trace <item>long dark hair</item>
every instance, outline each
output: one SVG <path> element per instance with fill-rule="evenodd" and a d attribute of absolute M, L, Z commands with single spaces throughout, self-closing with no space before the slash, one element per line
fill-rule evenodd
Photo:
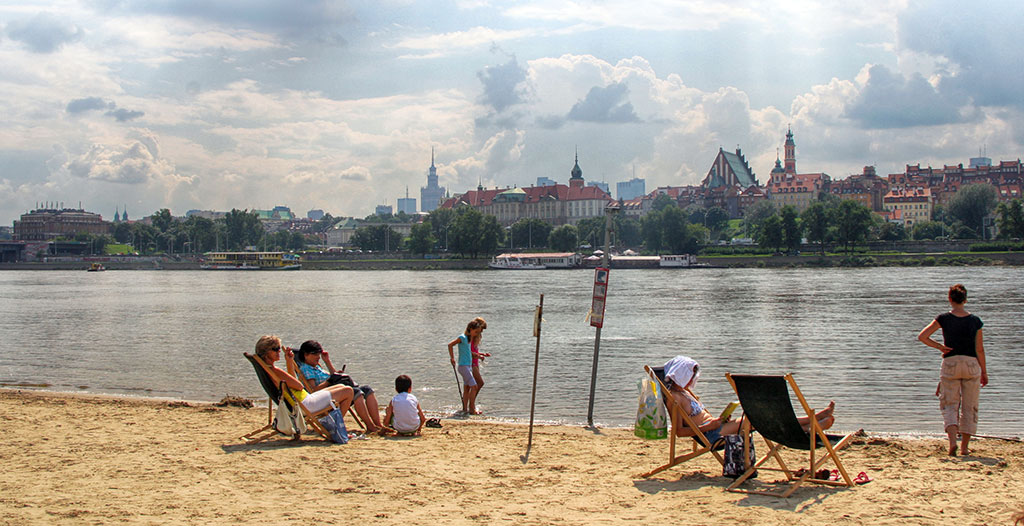
<path fill-rule="evenodd" d="M 316 340 L 308 340 L 303 342 L 297 351 L 294 351 L 296 355 L 296 363 L 307 363 L 305 359 L 307 354 L 313 354 L 322 352 L 322 346 Z"/>

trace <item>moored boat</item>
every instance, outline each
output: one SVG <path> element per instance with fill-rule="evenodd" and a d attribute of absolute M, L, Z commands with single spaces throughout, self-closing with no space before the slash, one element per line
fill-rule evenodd
<path fill-rule="evenodd" d="M 281 252 L 208 252 L 205 256 L 201 269 L 206 270 L 297 270 L 301 269 L 300 256 L 293 254 L 288 254 Z"/>
<path fill-rule="evenodd" d="M 546 266 L 538 263 L 534 260 L 529 258 L 521 258 L 514 255 L 503 254 L 493 258 L 489 264 L 489 268 L 504 270 L 536 270 L 545 269 Z"/>
<path fill-rule="evenodd" d="M 104 271 L 106 270 L 103 264 L 95 262 L 91 264 L 90 268 L 87 269 L 88 272 L 95 272 Z"/>

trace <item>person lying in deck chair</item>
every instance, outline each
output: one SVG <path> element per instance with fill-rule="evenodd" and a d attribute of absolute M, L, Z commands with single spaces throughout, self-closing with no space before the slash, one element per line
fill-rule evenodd
<path fill-rule="evenodd" d="M 670 394 L 679 406 L 684 409 L 711 444 L 715 444 L 721 436 L 740 433 L 740 422 L 731 420 L 731 416 L 727 416 L 724 421 L 711 415 L 706 409 L 693 390 L 699 376 L 700 368 L 699 364 L 691 358 L 684 356 L 677 356 L 665 363 L 664 370 L 665 382 Z M 694 430 L 685 425 L 678 425 L 674 424 L 676 435 L 680 437 L 695 436 Z"/>

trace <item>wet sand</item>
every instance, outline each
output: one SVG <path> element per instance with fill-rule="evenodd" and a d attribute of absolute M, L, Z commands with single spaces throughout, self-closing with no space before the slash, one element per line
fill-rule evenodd
<path fill-rule="evenodd" d="M 709 454 L 646 479 L 638 475 L 665 462 L 669 442 L 640 440 L 627 429 L 590 430 L 565 426 L 537 426 L 529 458 L 524 462 L 528 428 L 523 425 L 444 419 L 442 429 L 428 429 L 418 438 L 370 438 L 335 446 L 311 435 L 296 443 L 283 437 L 252 445 L 238 438 L 266 422 L 266 408 L 244 409 L 162 401 L 44 393 L 27 390 L 0 390 L 0 451 L 5 473 L 0 479 L 0 523 L 7 524 L 253 524 L 313 524 L 357 521 L 390 524 L 570 524 L 670 522 L 674 524 L 1011 524 L 1013 513 L 1024 508 L 1024 443 L 985 439 L 976 440 L 972 457 L 945 457 L 945 440 L 861 437 L 841 454 L 849 473 L 867 472 L 874 481 L 849 490 L 806 484 L 788 499 L 724 492 L 731 479 L 721 477 L 721 468 Z M 765 471 L 749 487 L 760 487 L 780 476 Z M 786 454 L 792 466 L 800 466 L 795 453 Z M 841 411 L 835 427 L 842 429 Z"/>

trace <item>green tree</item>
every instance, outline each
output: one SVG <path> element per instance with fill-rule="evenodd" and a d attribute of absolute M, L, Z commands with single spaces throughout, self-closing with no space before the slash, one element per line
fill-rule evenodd
<path fill-rule="evenodd" d="M 669 195 L 665 194 L 659 194 L 654 200 L 652 204 L 652 212 L 659 212 L 663 210 L 668 207 L 678 207 L 677 202 L 670 197 Z"/>
<path fill-rule="evenodd" d="M 549 236 L 548 242 L 548 246 L 554 250 L 564 252 L 573 251 L 574 253 L 576 249 L 577 231 L 576 226 L 570 225 L 562 225 L 552 230 Z"/>
<path fill-rule="evenodd" d="M 912 227 L 911 234 L 914 240 L 931 240 L 943 236 L 946 227 L 942 223 L 935 221 L 922 221 L 917 223 Z"/>
<path fill-rule="evenodd" d="M 1017 238 L 1024 238 L 1024 205 L 1020 199 L 1015 199 L 1009 203 L 999 203 L 997 207 L 998 218 L 997 219 L 997 225 L 999 229 L 999 237 L 1004 239 Z"/>
<path fill-rule="evenodd" d="M 521 218 L 511 226 L 511 231 L 512 241 L 516 246 L 529 248 L 546 246 L 548 240 L 553 227 L 550 223 L 536 218 Z"/>
<path fill-rule="evenodd" d="M 758 202 L 752 206 L 746 209 L 743 220 L 744 230 L 750 237 L 757 239 L 761 231 L 761 223 L 769 217 L 776 215 L 777 211 L 775 204 L 767 199 Z"/>
<path fill-rule="evenodd" d="M 690 227 L 684 212 L 677 207 L 667 207 L 660 212 L 661 234 L 661 247 L 673 254 L 697 253 L 699 241 Z"/>
<path fill-rule="evenodd" d="M 183 243 L 189 243 L 188 251 L 198 253 L 214 248 L 216 244 L 216 235 L 215 222 L 207 218 L 194 215 L 189 217 L 179 225 L 179 230 L 184 237 Z"/>
<path fill-rule="evenodd" d="M 431 251 L 434 247 L 437 241 L 432 232 L 432 225 L 428 222 L 423 222 L 412 226 L 411 234 L 408 242 L 409 250 L 414 253 L 423 255 Z"/>
<path fill-rule="evenodd" d="M 496 253 L 498 247 L 503 240 L 504 235 L 504 231 L 498 222 L 496 217 L 488 214 L 483 216 L 481 223 L 481 227 L 478 248 L 479 252 L 487 255 Z M 473 258 L 477 257 L 477 253 L 473 253 Z"/>
<path fill-rule="evenodd" d="M 604 232 L 606 221 L 605 217 L 591 217 L 578 220 L 576 224 L 580 245 L 587 244 L 594 248 L 603 246 Z"/>
<path fill-rule="evenodd" d="M 784 205 L 780 211 L 780 216 L 782 231 L 782 238 L 783 245 L 787 250 L 791 252 L 799 250 L 802 241 L 803 231 L 803 226 L 799 221 L 799 217 L 796 208 L 790 205 Z"/>
<path fill-rule="evenodd" d="M 352 242 L 363 250 L 371 251 L 371 250 L 388 252 L 397 250 L 401 243 L 402 239 L 401 235 L 396 232 L 386 224 L 375 224 L 366 226 L 357 229 L 352 238 Z"/>
<path fill-rule="evenodd" d="M 616 244 L 621 246 L 632 247 L 639 247 L 643 242 L 640 221 L 633 217 L 626 216 L 620 213 L 614 216 L 615 232 L 618 240 Z"/>
<path fill-rule="evenodd" d="M 777 252 L 780 251 L 784 243 L 784 236 L 782 220 L 779 215 L 774 214 L 764 219 L 760 224 L 760 232 L 758 236 L 758 242 L 761 247 L 772 249 Z"/>
<path fill-rule="evenodd" d="M 808 241 L 819 243 L 820 255 L 825 256 L 825 244 L 828 240 L 832 214 L 828 206 L 820 201 L 812 203 L 805 209 L 801 215 L 802 224 L 806 227 Z"/>
<path fill-rule="evenodd" d="M 228 250 L 235 250 L 249 246 L 258 245 L 264 236 L 264 230 L 262 225 L 256 212 L 252 212 L 233 209 L 225 215 L 224 219 L 226 226 L 226 240 L 225 245 Z"/>
<path fill-rule="evenodd" d="M 991 185 L 983 183 L 962 185 L 948 204 L 947 211 L 950 216 L 961 221 L 968 227 L 978 233 L 984 233 L 983 226 L 983 218 L 996 208 L 998 197 L 996 189 Z"/>
<path fill-rule="evenodd" d="M 641 223 L 641 233 L 644 243 L 646 249 L 656 254 L 660 253 L 662 248 L 661 221 L 661 216 L 660 212 L 651 211 L 642 218 Z"/>
<path fill-rule="evenodd" d="M 893 223 L 886 221 L 879 226 L 878 239 L 886 241 L 900 241 L 907 238 L 907 233 L 902 223 Z"/>
<path fill-rule="evenodd" d="M 449 249 L 449 232 L 453 225 L 456 217 L 456 211 L 450 208 L 437 208 L 428 214 L 427 219 L 431 226 L 433 236 L 437 239 L 439 244 L 443 242 L 445 251 Z"/>
<path fill-rule="evenodd" d="M 165 233 L 170 229 L 173 219 L 170 210 L 166 208 L 162 208 L 151 216 L 151 220 L 154 227 L 158 229 L 160 233 Z"/>
<path fill-rule="evenodd" d="M 847 252 L 851 252 L 857 243 L 866 239 L 873 222 L 872 213 L 870 209 L 856 200 L 848 199 L 841 202 L 836 212 L 836 238 L 838 243 L 846 247 Z"/>

